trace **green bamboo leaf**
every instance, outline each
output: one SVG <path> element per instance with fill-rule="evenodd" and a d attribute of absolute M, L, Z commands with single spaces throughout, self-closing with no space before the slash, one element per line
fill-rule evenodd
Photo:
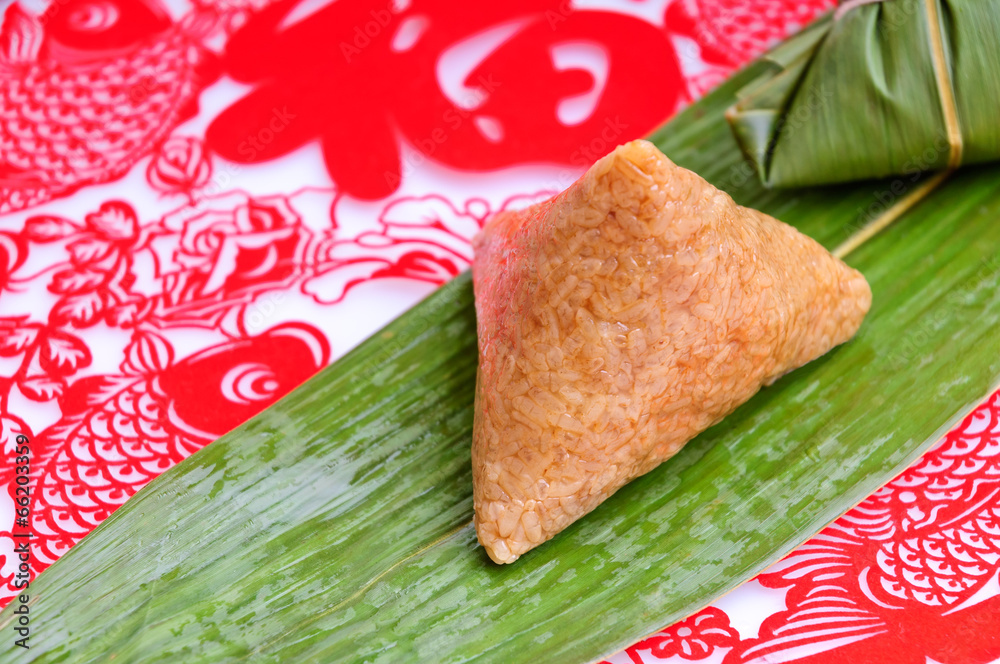
<path fill-rule="evenodd" d="M 471 283 L 460 276 L 274 406 L 156 479 L 31 584 L 32 662 L 278 662 L 537 661 L 588 662 L 691 613 L 780 558 L 908 465 L 1000 381 L 1000 223 L 1000 169 L 962 170 L 850 258 L 872 283 L 874 305 L 857 338 L 774 384 L 653 472 L 629 484 L 591 514 L 512 565 L 494 566 L 477 545 L 471 525 L 470 431 L 477 354 Z M 738 199 L 786 220 L 832 247 L 915 184 L 908 180 L 778 194 L 763 189 L 742 159 L 723 117 L 737 90 L 771 66 L 759 62 L 656 132 L 652 138 L 676 161 L 701 173 Z M 10 645 L 0 662 L 23 661 L 23 651 Z M 0 626 L 9 634 L 13 604 L 0 615 Z"/>
<path fill-rule="evenodd" d="M 961 136 L 961 164 L 1000 160 L 1000 134 L 997 130 L 993 100 L 1000 94 L 1000 52 L 994 46 L 1000 38 L 1000 1 L 990 0 L 893 0 L 859 5 L 834 20 L 821 21 L 786 42 L 784 57 L 771 58 L 773 65 L 742 89 L 728 116 L 734 133 L 764 183 L 781 187 L 804 186 L 947 168 L 952 148 L 940 91 L 956 111 L 955 133 Z M 936 75 L 933 37 L 940 37 L 941 57 L 949 80 L 941 82 Z M 933 7 L 936 26 L 927 7 Z"/>

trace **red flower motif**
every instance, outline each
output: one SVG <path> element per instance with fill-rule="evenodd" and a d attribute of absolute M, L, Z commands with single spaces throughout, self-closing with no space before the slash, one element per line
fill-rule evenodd
<path fill-rule="evenodd" d="M 60 217 L 41 216 L 28 219 L 23 234 L 32 241 L 47 243 L 59 240 L 69 240 L 65 247 L 71 257 L 68 267 L 54 273 L 48 287 L 48 291 L 62 296 L 50 311 L 49 320 L 55 325 L 71 324 L 77 327 L 87 327 L 95 324 L 108 312 L 114 320 L 123 318 L 116 313 L 116 308 L 128 300 L 127 292 L 134 280 L 130 272 L 132 247 L 137 243 L 141 244 L 139 224 L 134 209 L 126 202 L 114 200 L 103 202 L 97 211 L 86 215 L 84 226 Z"/>
<path fill-rule="evenodd" d="M 205 185 L 208 181 L 212 171 L 211 165 L 205 154 L 204 146 L 201 140 L 193 137 L 173 136 L 164 142 L 150 163 L 147 172 L 147 179 L 153 188 L 166 194 L 184 194 L 190 196 L 192 191 Z"/>
<path fill-rule="evenodd" d="M 651 654 L 659 658 L 678 656 L 687 660 L 700 660 L 706 658 L 717 648 L 730 648 L 739 642 L 739 634 L 730 626 L 728 616 L 717 608 L 711 607 L 692 617 L 666 628 L 658 634 L 643 640 L 628 649 L 628 653 L 633 660 L 641 662 L 641 658 L 636 651 L 649 650 Z"/>
<path fill-rule="evenodd" d="M 252 199 L 241 192 L 202 200 L 197 205 L 184 207 L 166 216 L 162 223 L 167 229 L 181 234 L 179 246 L 175 237 L 165 236 L 159 244 L 155 238 L 150 245 L 158 255 L 163 286 L 164 310 L 159 314 L 169 317 L 173 312 L 199 310 L 207 306 L 239 303 L 261 291 L 285 285 L 299 273 L 304 249 L 311 235 L 285 196 Z"/>
<path fill-rule="evenodd" d="M 25 435 L 30 438 L 32 435 L 30 428 L 18 417 L 5 412 L 0 412 L 0 449 L 6 453 L 10 454 L 9 450 L 13 450 L 17 445 L 16 440 L 18 435 Z M 9 486 L 8 491 L 12 491 Z M 8 466 L 13 464 L 7 463 Z"/>
<path fill-rule="evenodd" d="M 17 316 L 19 317 L 0 318 L 0 357 L 12 357 L 20 354 L 34 346 L 38 338 L 39 327 L 27 323 L 28 316 Z"/>
<path fill-rule="evenodd" d="M 392 201 L 380 214 L 381 229 L 362 232 L 354 238 L 337 240 L 320 246 L 316 257 L 317 271 L 303 284 L 303 291 L 322 304 L 339 302 L 353 286 L 374 278 L 399 277 L 439 284 L 444 283 L 470 265 L 472 258 L 471 241 L 491 212 L 487 201 L 477 198 L 469 199 L 461 208 L 438 194 L 423 197 L 405 197 Z"/>
<path fill-rule="evenodd" d="M 473 260 L 472 239 L 493 212 L 488 202 L 480 198 L 470 198 L 459 206 L 439 194 L 420 197 L 402 197 L 392 201 L 384 208 L 379 217 L 380 229 L 363 232 L 352 238 L 338 236 L 336 240 L 319 244 L 315 256 L 315 273 L 304 281 L 302 290 L 321 304 L 339 303 L 354 286 L 377 278 L 402 278 L 438 284 L 443 284 L 469 266 Z M 551 197 L 556 191 L 542 191 L 531 194 L 513 196 L 505 201 L 498 210 L 522 208 Z"/>
<path fill-rule="evenodd" d="M 402 178 L 428 158 L 465 169 L 482 170 L 529 162 L 567 163 L 582 167 L 621 143 L 649 132 L 675 109 L 683 87 L 678 60 L 666 33 L 641 19 L 617 13 L 575 10 L 562 0 L 525 0 L 477 5 L 476 12 L 453 0 L 418 0 L 398 4 L 339 0 L 298 18 L 297 3 L 283 0 L 258 12 L 228 41 L 225 66 L 230 76 L 255 88 L 219 115 L 209 127 L 205 138 L 210 148 L 228 159 L 244 163 L 268 162 L 319 138 L 329 173 L 340 189 L 356 197 L 379 200 L 396 190 Z M 397 138 L 400 132 L 420 153 L 405 160 Z M 468 50 L 472 37 L 489 33 L 485 52 Z"/>
<path fill-rule="evenodd" d="M 11 358 L 20 357 L 20 367 L 10 379 L 0 378 L 0 411 L 4 408 L 8 394 L 4 394 L 14 384 L 25 397 L 34 401 L 43 402 L 52 400 L 62 395 L 67 385 L 66 379 L 77 371 L 90 365 L 93 358 L 88 348 L 79 338 L 54 329 L 49 329 L 38 323 L 30 322 L 26 316 L 0 318 L 0 357 Z"/>
<path fill-rule="evenodd" d="M 51 376 L 66 376 L 90 365 L 92 358 L 89 348 L 77 337 L 55 330 L 46 330 L 42 337 L 42 342 L 38 358 L 42 369 Z"/>
<path fill-rule="evenodd" d="M 42 375 L 30 376 L 19 383 L 19 387 L 22 393 L 28 398 L 34 401 L 42 402 L 51 400 L 61 395 L 65 389 L 65 382 L 61 380 Z"/>
<path fill-rule="evenodd" d="M 134 332 L 132 340 L 125 350 L 126 359 L 121 366 L 123 373 L 133 375 L 155 374 L 163 371 L 173 363 L 174 353 L 172 346 L 161 335 L 144 330 Z"/>
<path fill-rule="evenodd" d="M 41 243 L 53 242 L 68 237 L 83 230 L 69 219 L 51 215 L 32 216 L 26 220 L 23 234 L 29 241 Z"/>
<path fill-rule="evenodd" d="M 138 233 L 138 224 L 135 210 L 126 202 L 114 200 L 102 203 L 98 211 L 87 215 L 86 222 L 88 228 L 107 239 L 113 241 L 128 241 L 134 239 Z"/>

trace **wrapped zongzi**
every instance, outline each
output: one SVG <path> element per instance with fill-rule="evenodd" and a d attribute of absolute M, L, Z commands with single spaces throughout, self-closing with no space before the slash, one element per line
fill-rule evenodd
<path fill-rule="evenodd" d="M 738 142 L 766 185 L 783 187 L 821 184 L 953 168 L 959 165 L 1000 159 L 1000 124 L 997 120 L 996 103 L 1000 91 L 1000 0 L 847 0 L 830 16 L 781 45 L 756 66 L 764 71 L 738 93 L 738 103 L 726 114 Z"/>

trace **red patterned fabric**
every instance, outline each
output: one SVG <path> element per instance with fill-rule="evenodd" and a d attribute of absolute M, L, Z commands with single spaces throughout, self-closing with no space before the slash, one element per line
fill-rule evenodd
<path fill-rule="evenodd" d="M 831 6 L 830 0 L 580 0 L 520 0 L 469 8 L 451 0 L 195 0 L 19 0 L 6 8 L 0 30 L 0 455 L 0 603 L 15 592 L 14 534 L 32 530 L 32 579 L 155 476 L 266 407 L 469 264 L 471 239 L 489 215 L 508 206 L 524 206 L 567 186 L 591 162 L 621 142 L 643 135 L 750 58 Z M 762 576 L 705 610 L 613 656 L 612 662 L 756 661 L 988 662 L 998 657 L 1000 526 L 1000 397 L 994 396 L 911 469 Z M 31 523 L 18 525 L 16 437 L 23 433 L 33 441 Z"/>

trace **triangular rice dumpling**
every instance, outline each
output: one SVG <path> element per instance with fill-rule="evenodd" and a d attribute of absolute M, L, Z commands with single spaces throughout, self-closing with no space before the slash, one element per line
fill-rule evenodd
<path fill-rule="evenodd" d="M 476 529 L 480 541 L 494 561 L 505 564 L 557 534 L 624 485 L 676 453 L 686 442 L 745 402 L 762 387 L 851 338 L 871 305 L 871 293 L 865 278 L 795 229 L 760 212 L 740 206 L 696 174 L 674 164 L 647 141 L 633 141 L 599 160 L 582 178 L 556 197 L 518 212 L 502 212 L 490 220 L 475 241 L 474 280 L 480 351 L 472 454 Z"/>

